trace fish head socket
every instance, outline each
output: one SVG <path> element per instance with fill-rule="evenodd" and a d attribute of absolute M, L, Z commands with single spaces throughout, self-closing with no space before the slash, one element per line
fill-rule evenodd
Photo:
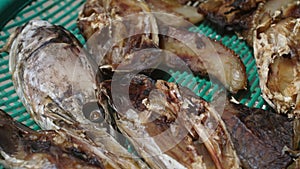
<path fill-rule="evenodd" d="M 100 123 L 104 121 L 105 115 L 104 117 L 104 112 L 101 106 L 99 106 L 97 102 L 89 102 L 85 104 L 84 103 L 82 110 L 83 113 L 86 118 L 92 122 L 96 123 Z"/>

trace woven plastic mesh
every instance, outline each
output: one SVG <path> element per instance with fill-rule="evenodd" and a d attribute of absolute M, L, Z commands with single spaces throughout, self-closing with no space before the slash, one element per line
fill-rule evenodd
<path fill-rule="evenodd" d="M 85 0 L 54 0 L 50 1 L 46 0 L 36 0 L 19 12 L 15 18 L 11 19 L 1 31 L 0 34 L 0 48 L 2 48 L 6 42 L 10 34 L 14 31 L 16 27 L 22 25 L 32 19 L 40 19 L 47 20 L 51 23 L 61 25 L 70 31 L 84 44 L 84 40 L 77 27 L 76 22 L 78 16 L 78 12 L 82 9 Z M 242 103 L 248 105 L 249 107 L 268 108 L 261 96 L 261 91 L 259 87 L 259 81 L 257 76 L 257 72 L 251 48 L 248 47 L 244 41 L 238 39 L 236 35 L 222 35 L 208 22 L 204 22 L 195 28 L 191 28 L 191 31 L 202 33 L 209 37 L 222 42 L 226 46 L 234 50 L 239 55 L 246 66 L 246 70 L 248 78 L 249 86 L 246 92 L 235 95 L 234 97 Z M 39 128 L 26 111 L 15 92 L 9 71 L 8 64 L 8 53 L 0 53 L 0 108 L 19 121 L 32 128 L 38 130 Z M 210 101 L 215 93 L 221 89 L 219 86 L 199 77 L 195 77 L 184 72 L 176 72 L 169 70 L 173 77 L 168 81 L 174 81 L 189 88 L 198 95 L 209 101 Z"/>

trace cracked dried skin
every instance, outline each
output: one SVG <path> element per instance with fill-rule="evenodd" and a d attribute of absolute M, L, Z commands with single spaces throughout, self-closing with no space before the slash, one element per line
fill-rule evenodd
<path fill-rule="evenodd" d="M 198 11 L 203 14 L 204 14 L 207 19 L 215 23 L 224 29 L 229 30 L 239 31 L 240 30 L 249 29 L 251 25 L 251 16 L 255 10 L 258 6 L 259 3 L 267 1 L 265 0 L 213 0 L 209 0 L 200 4 L 199 7 Z"/>
<path fill-rule="evenodd" d="M 87 46 L 90 53 L 94 56 L 97 63 L 99 65 L 119 63 L 131 53 L 138 49 L 143 49 L 147 47 L 151 47 L 158 46 L 157 26 L 156 21 L 153 15 L 148 13 L 151 11 L 144 1 L 127 0 L 125 1 L 114 1 L 88 0 L 86 3 L 78 19 L 78 26 L 87 41 Z"/>
<path fill-rule="evenodd" d="M 282 115 L 276 114 L 275 112 L 258 109 L 254 108 L 250 108 L 240 104 L 228 103 L 225 107 L 222 117 L 226 125 L 229 132 L 235 148 L 244 168 L 248 169 L 261 168 L 270 168 L 279 169 L 288 167 L 294 159 L 286 152 L 283 152 L 285 146 L 291 148 L 296 148 L 293 144 L 293 136 L 297 133 L 293 133 L 293 121 Z"/>
<path fill-rule="evenodd" d="M 299 1 L 291 0 L 283 1 L 279 0 L 255 1 L 234 1 L 210 0 L 200 5 L 199 10 L 207 14 L 208 18 L 214 22 L 218 23 L 223 28 L 228 26 L 235 31 L 247 41 L 249 45 L 253 46 L 260 82 L 260 86 L 262 90 L 263 97 L 267 101 L 269 105 L 280 113 L 288 114 L 289 117 L 300 117 L 299 113 L 300 105 L 299 100 L 300 97 L 298 93 L 300 88 L 299 75 L 299 35 L 299 19 L 300 15 L 299 8 Z"/>
<path fill-rule="evenodd" d="M 118 128 L 134 146 L 137 151 L 152 168 L 212 168 L 239 168 L 240 164 L 227 132 L 224 123 L 220 122 L 220 118 L 208 104 L 204 101 L 192 94 L 187 94 L 184 89 L 181 90 L 177 85 L 160 80 L 155 81 L 144 75 L 135 75 L 131 80 L 129 88 L 129 101 L 125 96 L 127 87 L 122 85 L 118 87 L 112 87 L 115 85 L 109 80 L 98 83 L 98 94 L 99 104 L 104 107 L 106 114 L 111 117 Z M 217 132 L 211 133 L 210 122 L 219 122 L 215 129 Z M 117 98 L 112 96 L 117 93 Z M 207 137 L 210 133 L 211 137 Z"/>
<path fill-rule="evenodd" d="M 32 20 L 19 29 L 13 36 L 13 41 L 9 52 L 10 62 L 10 69 L 12 73 L 12 77 L 15 88 L 24 105 L 33 118 L 39 125 L 42 129 L 49 130 L 61 129 L 87 142 L 89 150 L 95 152 L 100 158 L 105 159 L 105 164 L 117 168 L 147 168 L 147 165 L 132 155 L 107 132 L 108 125 L 101 123 L 95 123 L 82 111 L 85 104 L 96 101 L 95 92 L 94 71 L 88 55 L 81 51 L 81 46 L 76 37 L 62 27 L 51 24 L 45 21 L 36 20 Z"/>
<path fill-rule="evenodd" d="M 299 37 L 300 27 L 299 14 L 298 10 L 299 4 L 295 3 L 291 3 L 281 10 L 281 14 L 274 18 L 268 17 L 271 19 L 264 19 L 265 22 L 260 23 L 258 28 L 254 33 L 254 54 L 257 62 L 258 72 L 260 79 L 260 86 L 262 89 L 264 99 L 275 109 L 280 113 L 288 114 L 289 117 L 293 117 L 300 118 L 300 97 L 299 93 L 300 83 L 299 77 L 300 73 L 299 50 L 298 50 L 300 41 Z"/>
<path fill-rule="evenodd" d="M 61 130 L 53 131 L 55 130 L 43 131 L 34 131 L 20 123 L 15 121 L 8 115 L 4 111 L 0 110 L 0 133 L 1 137 L 0 142 L 1 156 L 0 163 L 9 168 L 55 168 L 60 169 L 83 168 L 92 169 L 108 167 L 112 167 L 108 165 L 103 165 L 102 160 L 92 152 L 86 150 L 86 145 L 76 138 L 69 135 L 65 132 Z"/>

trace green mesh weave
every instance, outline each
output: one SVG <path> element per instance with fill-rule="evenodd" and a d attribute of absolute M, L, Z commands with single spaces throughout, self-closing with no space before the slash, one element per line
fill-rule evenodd
<path fill-rule="evenodd" d="M 78 12 L 82 9 L 85 0 L 50 0 L 52 1 L 44 0 L 36 0 L 19 12 L 16 17 L 10 20 L 0 32 L 0 49 L 5 44 L 9 36 L 17 26 L 19 26 L 33 19 L 40 19 L 47 20 L 54 24 L 62 25 L 70 31 L 84 44 L 84 40 L 77 27 L 76 22 L 78 16 Z M 204 35 L 222 42 L 226 46 L 234 50 L 239 55 L 246 66 L 246 70 L 249 84 L 247 92 L 237 94 L 234 97 L 242 103 L 248 105 L 249 107 L 268 108 L 261 96 L 261 91 L 259 87 L 259 82 L 255 62 L 253 58 L 252 49 L 248 47 L 243 40 L 238 39 L 236 35 L 221 35 L 210 23 L 205 21 L 198 26 L 190 29 L 191 31 L 203 33 Z M 9 71 L 8 64 L 8 53 L 0 53 L 0 108 L 19 121 L 32 128 L 37 131 L 39 128 L 26 111 L 15 92 Z M 184 73 L 171 71 L 170 72 L 173 77 L 168 81 L 173 81 L 189 88 L 198 95 L 209 101 L 210 101 L 215 93 L 221 89 L 217 84 L 213 84 L 207 80 Z"/>

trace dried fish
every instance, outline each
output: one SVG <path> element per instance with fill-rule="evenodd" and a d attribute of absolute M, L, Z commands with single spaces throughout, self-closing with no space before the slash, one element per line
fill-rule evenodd
<path fill-rule="evenodd" d="M 149 14 L 150 10 L 146 3 L 144 1 L 132 0 L 119 1 L 113 0 L 114 1 L 102 0 L 88 0 L 85 4 L 83 10 L 80 14 L 78 20 L 78 26 L 87 42 L 86 46 L 87 46 L 89 52 L 94 56 L 96 61 L 99 65 L 119 63 L 129 54 L 138 49 L 158 46 L 159 43 L 156 20 L 152 14 Z"/>
<path fill-rule="evenodd" d="M 237 153 L 245 169 L 264 168 L 280 169 L 288 167 L 292 163 L 293 159 L 288 153 L 284 151 L 285 147 L 294 148 L 298 148 L 293 145 L 293 136 L 297 133 L 293 133 L 293 121 L 282 115 L 277 114 L 272 111 L 266 111 L 261 109 L 251 108 L 240 104 L 228 103 L 225 107 L 222 117 L 233 142 Z"/>
<path fill-rule="evenodd" d="M 197 33 L 194 33 L 169 27 L 161 37 L 161 48 L 165 50 L 169 51 L 173 53 L 187 64 L 193 73 L 203 75 L 209 74 L 211 78 L 215 78 L 219 80 L 230 92 L 235 93 L 241 90 L 246 89 L 247 84 L 247 80 L 245 67 L 238 55 L 237 55 L 231 50 L 227 48 L 220 43 L 212 40 L 204 36 Z M 167 62 L 165 63 L 174 62 L 175 58 L 169 57 Z M 179 67 L 181 66 L 174 63 L 173 68 Z"/>
<path fill-rule="evenodd" d="M 45 21 L 33 20 L 18 29 L 12 37 L 12 44 L 9 52 L 10 62 L 10 67 L 15 88 L 24 105 L 35 121 L 40 125 L 42 129 L 53 130 L 61 129 L 74 136 L 76 136 L 85 141 L 89 145 L 90 151 L 94 152 L 105 160 L 104 167 L 123 168 L 147 168 L 147 165 L 133 155 L 129 154 L 125 148 L 117 142 L 109 132 L 110 126 L 103 123 L 103 117 L 100 110 L 91 108 L 91 104 L 97 107 L 95 92 L 95 78 L 92 61 L 86 53 L 81 49 L 81 45 L 73 35 L 63 28 L 59 26 L 53 25 Z M 101 121 L 96 123 L 93 121 Z"/>
<path fill-rule="evenodd" d="M 118 2 L 112 1 L 108 2 L 92 0 L 87 2 L 83 11 L 79 18 L 79 26 L 86 38 L 89 50 L 96 58 L 98 65 L 114 64 L 118 64 L 132 59 L 132 53 L 145 49 L 151 48 L 167 50 L 175 54 L 173 58 L 167 58 L 173 60 L 182 60 L 183 65 L 176 65 L 176 67 L 189 67 L 195 73 L 203 75 L 212 75 L 222 83 L 230 92 L 235 93 L 246 88 L 247 82 L 245 68 L 239 57 L 232 51 L 226 48 L 219 43 L 197 34 L 182 30 L 177 30 L 179 25 L 189 27 L 194 25 L 187 21 L 191 20 L 195 23 L 201 20 L 188 17 L 182 17 L 179 13 L 172 14 L 179 8 L 195 8 L 193 7 L 185 7 L 176 2 L 162 1 L 140 1 L 132 6 L 133 0 Z M 142 23 L 136 23 L 136 17 L 148 18 Z M 172 62 L 157 57 L 156 64 L 160 61 L 165 63 Z M 147 11 L 137 5 L 148 6 Z M 130 7 L 123 10 L 125 2 Z M 147 14 L 140 14 L 141 11 L 147 12 Z M 158 6 L 161 2 L 164 6 Z"/>
<path fill-rule="evenodd" d="M 287 114 L 291 117 L 300 117 L 300 106 L 299 97 L 300 99 L 299 90 L 300 87 L 299 82 L 299 58 L 300 54 L 298 48 L 300 41 L 299 37 L 300 25 L 299 15 L 297 11 L 299 8 L 299 2 L 289 3 L 285 8 L 278 10 L 281 15 L 275 16 L 269 16 L 267 12 L 265 17 L 270 19 L 265 19 L 258 23 L 257 29 L 254 30 L 253 42 L 254 54 L 258 68 L 258 72 L 260 79 L 260 87 L 261 87 L 264 99 L 276 110 L 281 113 Z"/>
<path fill-rule="evenodd" d="M 199 10 L 208 16 L 209 19 L 223 27 L 229 27 L 234 30 L 247 41 L 249 45 L 253 46 L 254 53 L 260 81 L 260 86 L 264 98 L 268 103 L 269 105 L 280 113 L 288 114 L 289 117 L 300 117 L 299 104 L 300 97 L 298 93 L 300 87 L 299 84 L 299 54 L 298 50 L 299 42 L 299 16 L 300 18 L 299 6 L 300 2 L 293 0 L 282 1 L 278 0 L 268 0 L 242 1 L 234 0 L 230 1 L 216 0 L 209 0 L 199 6 Z"/>
<path fill-rule="evenodd" d="M 268 1 L 268 0 L 242 0 L 244 1 L 238 0 L 207 0 L 199 5 L 198 11 L 202 14 L 205 15 L 205 18 L 216 24 L 223 29 L 220 30 L 234 31 L 238 32 L 251 29 L 252 25 L 253 16 L 260 3 Z M 250 36 L 246 34 L 244 35 L 251 37 L 251 33 Z"/>
<path fill-rule="evenodd" d="M 0 142 L 0 163 L 7 168 L 26 168 L 30 169 L 32 168 L 36 169 L 47 168 L 59 169 L 78 168 L 94 169 L 99 168 L 104 168 L 102 161 L 99 157 L 92 152 L 88 150 L 86 145 L 77 138 L 69 135 L 61 130 L 53 131 L 55 130 L 41 131 L 35 131 L 20 123 L 15 121 L 4 111 L 0 110 L 0 133 L 1 137 Z"/>
<path fill-rule="evenodd" d="M 137 151 L 152 168 L 235 168 L 241 168 L 240 163 L 233 147 L 227 130 L 218 113 L 204 101 L 192 94 L 188 94 L 182 90 L 175 84 L 166 82 L 162 80 L 155 81 L 144 75 L 133 75 L 129 73 L 124 75 L 121 70 L 118 70 L 120 74 L 120 79 L 106 80 L 99 83 L 97 92 L 99 103 L 103 108 L 107 116 L 111 116 L 110 120 L 118 127 L 123 135 L 131 141 Z M 114 77 L 117 76 L 115 71 Z M 99 72 L 100 76 L 103 73 Z"/>
<path fill-rule="evenodd" d="M 177 0 L 159 0 L 161 1 L 155 0 L 145 0 L 145 1 L 158 20 L 162 22 L 166 25 L 172 25 L 178 27 L 184 27 L 189 26 L 191 25 L 186 23 L 189 23 L 196 24 L 200 22 L 204 19 L 203 15 L 197 12 L 197 8 L 193 6 L 189 5 L 184 5 L 184 3 L 181 3 Z M 159 14 L 161 13 L 173 15 L 181 19 L 171 20 L 167 17 L 166 18 Z M 156 16 L 155 13 L 159 13 Z"/>
<path fill-rule="evenodd" d="M 152 19 L 154 13 L 167 13 L 176 16 L 181 19 L 175 21 L 171 21 L 167 18 L 158 18 L 165 23 L 172 23 L 178 26 L 185 26 L 187 22 L 181 22 L 186 19 L 190 23 L 197 23 L 203 20 L 203 16 L 197 12 L 195 7 L 188 6 L 178 2 L 179 1 L 164 0 L 160 1 L 146 0 L 127 0 L 123 1 L 109 0 L 111 1 L 103 0 L 88 0 L 85 4 L 83 10 L 80 14 L 78 19 L 78 23 L 79 27 L 83 34 L 86 39 L 89 39 L 95 32 L 99 31 L 101 32 L 103 28 L 107 26 L 116 20 L 121 20 L 126 17 L 130 15 L 135 15 L 144 12 L 148 13 L 148 18 L 150 15 L 150 20 L 146 18 L 135 19 L 135 25 L 143 26 L 146 31 L 147 27 L 151 27 L 153 33 L 155 33 L 156 25 L 156 21 Z M 135 27 L 133 23 L 131 26 Z"/>

